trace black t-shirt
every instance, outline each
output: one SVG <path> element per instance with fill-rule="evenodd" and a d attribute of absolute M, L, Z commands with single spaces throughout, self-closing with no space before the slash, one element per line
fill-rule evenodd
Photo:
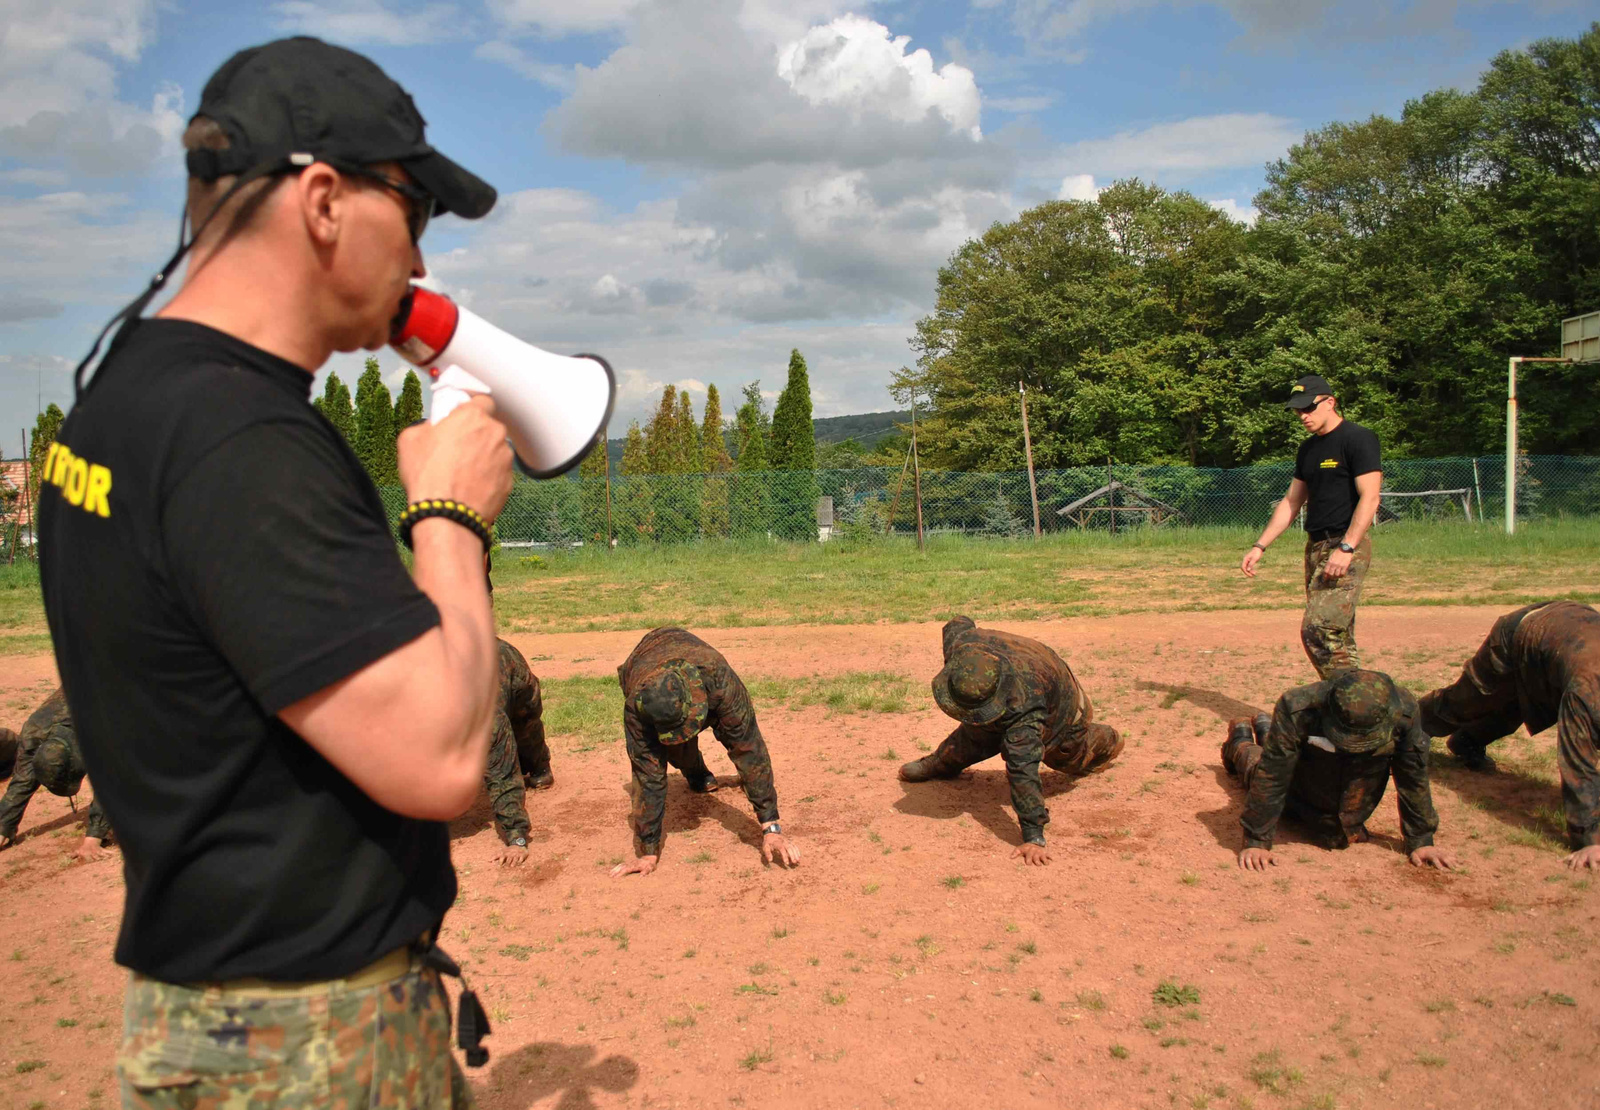
<path fill-rule="evenodd" d="M 457 891 L 445 825 L 400 817 L 375 803 L 275 716 L 280 710 L 379 659 L 439 624 L 437 609 L 413 584 L 398 556 L 377 492 L 341 435 L 308 404 L 312 375 L 290 363 L 200 324 L 149 319 L 110 357 L 61 428 L 42 476 L 40 511 L 43 593 L 56 656 L 93 784 L 123 847 L 126 894 L 116 961 L 168 983 L 256 976 L 280 981 L 344 977 L 438 924 Z"/>
<path fill-rule="evenodd" d="M 1355 478 L 1381 469 L 1379 441 L 1372 431 L 1345 418 L 1331 432 L 1305 440 L 1298 451 L 1294 476 L 1304 482 L 1308 488 L 1305 524 L 1307 532 L 1342 531 L 1348 527 L 1359 499 Z"/>

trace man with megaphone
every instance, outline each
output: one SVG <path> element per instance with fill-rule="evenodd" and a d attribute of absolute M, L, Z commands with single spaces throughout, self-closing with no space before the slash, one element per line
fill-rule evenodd
<path fill-rule="evenodd" d="M 316 1107 L 372 1102 L 428 1107 L 471 1103 L 450 1051 L 450 1020 L 438 974 L 458 971 L 432 942 L 457 891 L 445 822 L 469 807 L 481 788 L 498 675 L 495 629 L 481 560 L 511 484 L 508 430 L 490 397 L 467 399 L 446 419 L 401 434 L 398 467 L 410 501 L 400 531 L 416 552 L 413 575 L 401 564 L 379 495 L 345 441 L 308 403 L 313 373 L 333 352 L 382 347 L 424 270 L 419 241 L 433 213 L 482 218 L 497 199 L 492 187 L 431 148 L 411 97 L 364 56 L 299 37 L 239 52 L 211 77 L 184 138 L 189 179 L 186 213 L 195 230 L 145 291 L 106 327 L 121 325 L 89 386 L 78 368 L 78 398 L 41 473 L 41 580 L 57 661 L 97 794 L 124 845 L 126 903 L 114 958 L 131 971 L 120 1065 L 124 1105 L 159 1107 L 246 1103 Z M 465 992 L 458 1038 L 470 1064 L 483 1063 L 486 1020 Z M 150 320 L 140 313 L 192 249 L 181 290 Z M 565 445 L 590 443 L 599 424 L 566 435 Z M 463 367 L 492 389 L 490 367 Z"/>

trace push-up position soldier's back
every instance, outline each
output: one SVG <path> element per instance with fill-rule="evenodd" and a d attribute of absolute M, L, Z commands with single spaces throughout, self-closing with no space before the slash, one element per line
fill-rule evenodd
<path fill-rule="evenodd" d="M 14 844 L 23 815 L 35 791 L 42 786 L 55 795 L 72 798 L 79 792 L 86 773 L 73 721 L 62 689 L 58 688 L 29 718 L 16 738 L 11 780 L 0 803 L 0 851 Z M 91 862 L 109 855 L 104 849 L 113 833 L 97 798 L 88 807 L 85 836 L 73 853 L 75 858 Z"/>

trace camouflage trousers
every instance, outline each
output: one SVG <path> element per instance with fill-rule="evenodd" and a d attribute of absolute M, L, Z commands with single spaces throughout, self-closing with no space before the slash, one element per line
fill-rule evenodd
<path fill-rule="evenodd" d="M 474 1107 L 470 1089 L 450 1050 L 449 1003 L 438 974 L 411 955 L 409 966 L 401 959 L 398 976 L 370 984 L 361 978 L 323 983 L 195 986 L 173 985 L 133 973 L 126 993 L 124 1038 L 118 1057 L 123 1110 L 267 1110 L 271 1108 L 449 1110 Z"/>
<path fill-rule="evenodd" d="M 1387 760 L 1367 758 L 1361 761 L 1368 773 L 1349 776 L 1329 797 L 1328 782 L 1315 783 L 1320 759 L 1302 757 L 1284 804 L 1284 814 L 1296 822 L 1317 846 L 1339 851 L 1368 838 L 1364 823 L 1381 801 L 1388 783 Z M 1221 749 L 1224 768 L 1239 782 L 1248 795 L 1264 750 L 1259 740 L 1264 739 L 1267 718 L 1263 718 L 1263 727 L 1257 732 L 1248 718 L 1231 721 L 1229 737 Z"/>
<path fill-rule="evenodd" d="M 1305 652 L 1322 679 L 1336 672 L 1359 667 L 1359 655 L 1355 639 L 1356 606 L 1371 563 L 1371 540 L 1367 536 L 1357 545 L 1347 573 L 1336 579 L 1329 579 L 1322 574 L 1331 555 L 1337 551 L 1341 538 L 1337 536 L 1324 540 L 1307 542 L 1304 557 L 1304 567 L 1307 602 L 1301 628 L 1301 637 Z"/>
<path fill-rule="evenodd" d="M 1103 771 L 1123 750 L 1124 742 L 1117 730 L 1108 725 L 1095 722 L 1087 724 L 1078 734 L 1047 743 L 1041 754 L 1041 762 L 1052 769 L 1073 775 L 1083 775 Z M 968 767 L 1002 753 L 1004 733 L 963 724 L 957 727 L 924 762 L 933 777 L 952 777 Z"/>

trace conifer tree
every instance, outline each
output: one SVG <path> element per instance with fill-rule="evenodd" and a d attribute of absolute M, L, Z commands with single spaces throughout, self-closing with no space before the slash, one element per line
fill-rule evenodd
<path fill-rule="evenodd" d="M 675 468 L 672 473 L 692 474 L 701 473 L 701 454 L 699 442 L 700 437 L 694 415 L 691 398 L 686 391 L 680 391 L 674 439 Z"/>
<path fill-rule="evenodd" d="M 323 396 L 312 403 L 346 440 L 353 445 L 355 432 L 355 416 L 349 390 L 336 373 L 330 372 L 326 381 Z"/>
<path fill-rule="evenodd" d="M 656 475 L 671 473 L 677 456 L 677 391 L 675 386 L 669 384 L 664 387 L 658 406 L 643 430 L 647 473 Z"/>
<path fill-rule="evenodd" d="M 759 379 L 743 387 L 744 402 L 736 412 L 735 437 L 738 453 L 735 465 L 736 476 L 730 484 L 729 504 L 730 530 L 736 536 L 764 536 L 770 528 L 769 471 L 767 449 L 768 420 L 764 411 Z"/>
<path fill-rule="evenodd" d="M 62 411 L 53 401 L 38 416 L 30 439 L 28 477 L 28 503 L 36 518 L 42 466 L 57 435 L 64 416 Z"/>
<path fill-rule="evenodd" d="M 373 481 L 378 486 L 397 484 L 398 478 L 392 399 L 388 389 L 383 382 L 377 359 L 370 356 L 366 361 L 366 368 L 358 382 L 356 400 L 354 450 Z"/>
<path fill-rule="evenodd" d="M 619 542 L 626 543 L 650 539 L 654 531 L 653 513 L 651 508 L 650 463 L 645 434 L 635 419 L 629 423 L 619 468 L 622 479 L 614 486 L 613 509 L 614 530 Z"/>
<path fill-rule="evenodd" d="M 595 446 L 584 458 L 578 468 L 580 484 L 580 502 L 585 542 L 605 545 L 607 534 L 606 480 L 608 463 L 607 442 L 603 431 Z"/>
<path fill-rule="evenodd" d="M 771 440 L 771 468 L 784 473 L 774 479 L 773 496 L 773 530 L 777 535 L 794 540 L 810 540 L 816 537 L 815 511 L 818 489 L 815 473 L 815 446 L 808 369 L 802 354 L 795 348 L 791 353 L 786 384 L 773 414 Z"/>
<path fill-rule="evenodd" d="M 708 386 L 702 426 L 699 433 L 699 469 L 705 474 L 701 498 L 701 524 L 703 533 L 708 537 L 723 537 L 729 533 L 729 482 L 727 474 L 733 464 L 724 444 L 719 391 L 714 383 Z"/>
<path fill-rule="evenodd" d="M 395 404 L 393 419 L 396 436 L 406 428 L 423 419 L 423 399 L 420 379 L 414 370 L 407 370 L 399 397 Z"/>
<path fill-rule="evenodd" d="M 743 387 L 744 404 L 737 410 L 735 437 L 738 454 L 735 468 L 742 472 L 755 472 L 769 469 L 767 445 L 769 421 L 764 411 L 759 379 Z"/>

